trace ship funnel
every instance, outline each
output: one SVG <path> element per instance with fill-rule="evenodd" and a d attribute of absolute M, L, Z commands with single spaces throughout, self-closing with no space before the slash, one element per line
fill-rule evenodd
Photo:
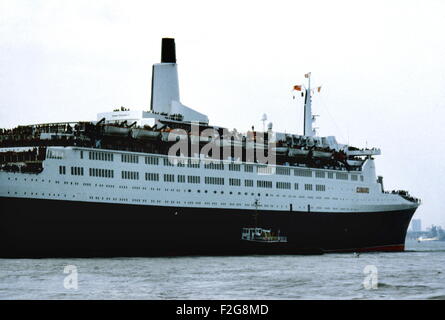
<path fill-rule="evenodd" d="M 176 63 L 175 41 L 173 38 L 164 38 L 163 37 L 162 42 L 161 63 Z"/>
<path fill-rule="evenodd" d="M 174 38 L 163 38 L 162 40 L 161 63 L 153 64 L 152 77 L 152 87 L 151 106 L 151 110 L 158 113 L 171 114 L 171 105 L 173 101 L 180 102 L 179 90 L 178 75 L 177 69 Z"/>
<path fill-rule="evenodd" d="M 208 123 L 208 119 L 206 115 L 200 113 L 184 105 L 180 101 L 178 74 L 176 61 L 175 42 L 174 38 L 163 38 L 162 40 L 161 63 L 157 63 L 153 65 L 152 74 L 151 110 L 152 112 L 166 116 L 174 114 L 179 114 L 183 116 L 183 120 L 188 121 L 194 121 Z"/>

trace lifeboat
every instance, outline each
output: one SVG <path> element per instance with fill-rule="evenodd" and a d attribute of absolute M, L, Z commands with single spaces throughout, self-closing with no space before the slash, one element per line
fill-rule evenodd
<path fill-rule="evenodd" d="M 330 151 L 323 150 L 319 150 L 315 149 L 314 151 L 313 149 L 313 157 L 320 158 L 328 159 L 332 157 L 333 153 Z"/>
<path fill-rule="evenodd" d="M 288 155 L 290 157 L 296 157 L 307 156 L 309 152 L 308 150 L 304 149 L 293 148 L 289 148 Z"/>
<path fill-rule="evenodd" d="M 286 155 L 288 153 L 289 149 L 289 147 L 283 141 L 279 141 L 278 143 L 277 141 L 276 147 L 274 147 L 273 146 L 272 151 L 278 155 Z"/>
<path fill-rule="evenodd" d="M 116 136 L 127 137 L 130 135 L 131 129 L 127 127 L 123 126 L 114 125 L 108 124 L 103 127 L 103 135 L 108 136 Z"/>
<path fill-rule="evenodd" d="M 363 162 L 363 160 L 348 160 L 346 161 L 348 165 L 353 166 L 361 166 Z"/>
<path fill-rule="evenodd" d="M 150 128 L 145 127 L 143 128 L 135 128 L 131 130 L 131 134 L 132 138 L 136 139 L 145 140 L 154 140 L 158 138 L 162 134 L 158 131 L 156 131 Z"/>

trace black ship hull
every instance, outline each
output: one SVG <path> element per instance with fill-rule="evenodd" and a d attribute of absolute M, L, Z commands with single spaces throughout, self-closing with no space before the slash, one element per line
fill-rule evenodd
<path fill-rule="evenodd" d="M 313 254 L 330 252 L 403 251 L 406 233 L 410 220 L 416 209 L 397 211 L 365 213 L 332 213 L 259 211 L 258 226 L 278 230 L 289 239 L 287 243 L 275 243 L 252 244 L 241 240 L 241 231 L 243 227 L 253 226 L 254 212 L 228 209 L 149 206 L 16 198 L 8 198 L 0 197 L 0 258 L 76 257 L 104 257 L 206 255 L 279 254 Z"/>

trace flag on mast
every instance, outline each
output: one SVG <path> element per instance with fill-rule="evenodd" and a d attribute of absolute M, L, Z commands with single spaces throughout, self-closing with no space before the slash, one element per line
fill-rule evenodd
<path fill-rule="evenodd" d="M 311 72 L 305 74 L 305 78 L 309 78 L 311 76 Z"/>
<path fill-rule="evenodd" d="M 302 87 L 301 85 L 294 85 L 293 88 L 293 90 L 300 91 L 301 91 Z"/>
<path fill-rule="evenodd" d="M 318 93 L 319 91 L 320 93 L 321 87 L 320 85 L 317 89 Z"/>

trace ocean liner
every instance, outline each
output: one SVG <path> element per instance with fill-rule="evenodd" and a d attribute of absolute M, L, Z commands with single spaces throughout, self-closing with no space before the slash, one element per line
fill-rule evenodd
<path fill-rule="evenodd" d="M 304 134 L 274 133 L 271 123 L 261 131 L 253 129 L 244 133 L 209 124 L 208 116 L 181 104 L 180 98 L 174 39 L 164 37 L 162 41 L 161 62 L 153 65 L 150 111 L 137 111 L 121 107 L 111 112 L 100 113 L 95 121 L 26 125 L 0 131 L 0 257 L 85 257 L 198 255 L 281 254 L 381 251 L 403 251 L 407 227 L 420 202 L 406 191 L 385 191 L 382 177 L 376 175 L 374 156 L 381 154 L 379 149 L 358 148 L 338 143 L 333 136 L 319 137 L 312 126 L 315 118 L 311 110 L 310 74 L 306 75 L 307 85 L 292 88 L 304 101 Z"/>

